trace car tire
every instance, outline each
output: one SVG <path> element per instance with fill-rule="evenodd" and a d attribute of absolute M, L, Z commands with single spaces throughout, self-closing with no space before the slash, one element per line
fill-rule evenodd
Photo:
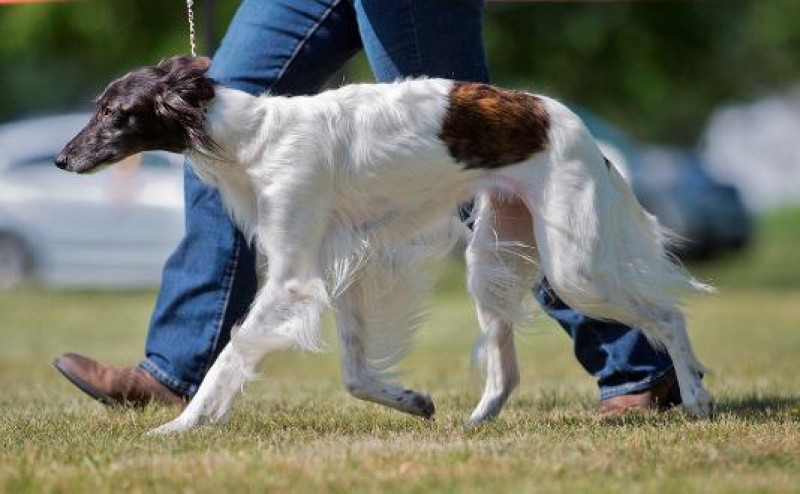
<path fill-rule="evenodd" d="M 12 288 L 22 282 L 26 276 L 31 266 L 32 257 L 25 243 L 18 236 L 5 232 L 0 232 L 0 290 Z"/>

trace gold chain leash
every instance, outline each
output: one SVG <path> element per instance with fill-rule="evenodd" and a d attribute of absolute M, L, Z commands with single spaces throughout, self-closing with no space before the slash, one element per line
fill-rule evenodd
<path fill-rule="evenodd" d="M 195 28 L 193 6 L 194 0 L 186 0 L 187 9 L 187 13 L 189 28 L 189 36 L 191 55 L 196 58 L 197 55 L 196 51 L 195 32 Z"/>

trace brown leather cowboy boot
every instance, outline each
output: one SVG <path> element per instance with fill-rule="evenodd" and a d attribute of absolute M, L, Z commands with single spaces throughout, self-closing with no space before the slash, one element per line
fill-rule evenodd
<path fill-rule="evenodd" d="M 121 368 L 113 367 L 74 353 L 67 353 L 56 359 L 53 364 L 67 379 L 88 395 L 106 405 L 117 405 L 133 407 L 142 407 L 152 402 L 174 405 L 185 405 L 185 398 L 168 388 L 157 380 L 148 372 L 136 366 Z"/>
<path fill-rule="evenodd" d="M 609 398 L 600 401 L 599 408 L 601 413 L 611 415 L 618 415 L 628 411 L 654 409 L 665 410 L 681 404 L 680 391 L 675 373 L 672 371 L 656 383 L 654 387 L 640 392 L 616 396 Z"/>

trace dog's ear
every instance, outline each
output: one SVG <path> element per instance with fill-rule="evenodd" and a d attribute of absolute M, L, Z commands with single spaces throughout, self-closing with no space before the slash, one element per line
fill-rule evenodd
<path fill-rule="evenodd" d="M 186 147 L 202 152 L 216 153 L 218 147 L 206 132 L 204 125 L 204 104 L 214 98 L 214 82 L 204 75 L 210 66 L 210 60 L 206 57 L 174 56 L 161 62 L 157 67 L 161 72 L 161 76 L 156 86 L 154 102 L 156 114 L 165 122 L 174 122 L 184 130 L 187 138 Z"/>
<path fill-rule="evenodd" d="M 204 56 L 177 55 L 163 60 L 156 66 L 168 74 L 178 72 L 185 72 L 194 73 L 200 75 L 204 75 L 210 67 L 211 59 Z"/>
<path fill-rule="evenodd" d="M 214 97 L 213 87 L 215 83 L 205 75 L 210 66 L 211 62 L 208 57 L 196 57 L 181 55 L 163 60 L 157 67 L 161 72 L 160 86 L 166 86 L 167 90 L 177 93 L 193 106 L 200 106 Z"/>

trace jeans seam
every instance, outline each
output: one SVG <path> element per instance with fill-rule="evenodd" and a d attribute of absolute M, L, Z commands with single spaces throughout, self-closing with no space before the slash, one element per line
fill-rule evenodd
<path fill-rule="evenodd" d="M 422 75 L 422 67 L 423 67 L 421 51 L 419 43 L 419 38 L 414 13 L 413 0 L 408 0 L 409 13 L 409 17 L 413 36 L 415 51 L 417 66 L 417 76 Z"/>
<path fill-rule="evenodd" d="M 310 26 L 291 54 L 270 86 L 270 88 L 275 87 L 281 80 L 298 55 L 300 50 L 302 49 L 311 37 L 319 28 L 319 27 L 336 7 L 341 3 L 341 0 L 334 0 L 318 18 L 314 24 Z"/>
<path fill-rule="evenodd" d="M 229 284 L 225 289 L 225 295 L 219 315 L 211 352 L 204 365 L 202 376 L 205 376 L 214 361 L 214 354 L 218 344 L 220 336 L 222 332 L 226 317 L 225 316 L 227 312 L 235 282 L 236 275 L 238 268 L 241 249 L 241 242 L 239 236 L 235 232 L 234 237 L 234 256 L 229 267 L 226 280 L 229 280 Z"/>

